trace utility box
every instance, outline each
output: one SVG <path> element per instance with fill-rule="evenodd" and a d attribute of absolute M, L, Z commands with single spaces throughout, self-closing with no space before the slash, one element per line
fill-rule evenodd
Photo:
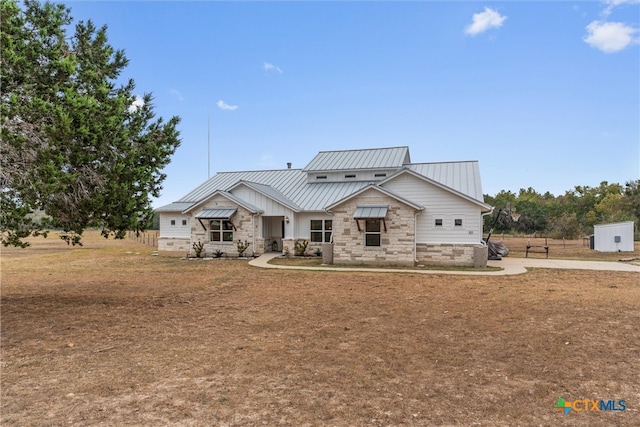
<path fill-rule="evenodd" d="M 322 252 L 323 264 L 333 264 L 333 244 L 331 243 L 323 243 L 322 246 Z"/>
<path fill-rule="evenodd" d="M 594 239 L 595 237 L 594 250 L 602 252 L 630 252 L 634 251 L 634 222 L 632 221 L 616 223 L 595 225 L 594 228 Z"/>

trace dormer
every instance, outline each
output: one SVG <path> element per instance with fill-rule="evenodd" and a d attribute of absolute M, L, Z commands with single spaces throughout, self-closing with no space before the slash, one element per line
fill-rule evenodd
<path fill-rule="evenodd" d="M 371 182 L 380 181 L 391 175 L 405 165 L 410 163 L 410 159 L 408 147 L 393 147 L 387 148 L 319 152 L 303 170 L 307 175 L 307 181 L 311 183 L 334 182 L 364 181 Z"/>

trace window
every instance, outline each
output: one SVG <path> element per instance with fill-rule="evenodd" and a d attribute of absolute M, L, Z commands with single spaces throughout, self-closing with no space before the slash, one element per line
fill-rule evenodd
<path fill-rule="evenodd" d="M 443 225 L 443 220 L 440 218 L 436 218 L 435 221 L 435 226 L 440 227 Z"/>
<path fill-rule="evenodd" d="M 227 220 L 218 219 L 210 220 L 210 241 L 215 242 L 233 242 L 233 226 L 231 222 Z"/>
<path fill-rule="evenodd" d="M 312 243 L 321 243 L 323 242 L 328 243 L 331 241 L 332 227 L 332 220 L 311 220 L 310 225 L 311 235 L 311 239 L 310 239 Z"/>
<path fill-rule="evenodd" d="M 175 226 L 176 224 L 176 223 L 175 219 L 174 219 L 170 220 L 170 222 L 171 226 Z"/>
<path fill-rule="evenodd" d="M 345 178 L 356 178 L 356 175 L 354 174 L 347 174 L 346 173 Z"/>
<path fill-rule="evenodd" d="M 315 179 L 320 180 L 326 180 L 327 178 L 327 176 L 325 175 L 320 175 L 315 177 L 317 178 Z"/>
<path fill-rule="evenodd" d="M 182 226 L 187 226 L 187 221 L 188 220 L 184 219 L 182 221 Z"/>
<path fill-rule="evenodd" d="M 457 227 L 461 227 L 463 223 L 463 220 L 460 218 L 456 219 L 454 219 L 454 225 Z"/>
<path fill-rule="evenodd" d="M 376 173 L 375 172 L 374 177 L 386 177 L 387 174 L 385 173 Z"/>
<path fill-rule="evenodd" d="M 365 219 L 365 246 L 381 246 L 381 219 Z"/>

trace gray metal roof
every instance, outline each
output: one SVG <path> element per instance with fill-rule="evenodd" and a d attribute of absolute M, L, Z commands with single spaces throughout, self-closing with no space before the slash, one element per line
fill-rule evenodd
<path fill-rule="evenodd" d="M 220 190 L 225 191 L 235 186 L 241 181 L 246 181 L 260 184 L 270 186 L 277 190 L 291 200 L 295 200 L 290 196 L 307 181 L 306 174 L 299 169 L 284 169 L 282 170 L 248 171 L 228 172 L 222 172 L 218 173 L 182 197 L 178 202 L 190 202 L 195 203 L 209 196 L 216 191 Z"/>
<path fill-rule="evenodd" d="M 280 192 L 276 189 L 269 185 L 257 183 L 241 180 L 234 186 L 229 190 L 231 191 L 238 186 L 243 184 L 268 197 L 274 200 L 283 205 L 288 207 L 294 211 L 301 211 L 302 209 L 296 204 L 290 200 Z"/>
<path fill-rule="evenodd" d="M 253 206 L 230 193 L 242 183 L 295 211 L 323 211 L 328 207 L 369 186 L 377 184 L 364 181 L 332 182 L 308 182 L 307 171 L 316 170 L 310 168 L 327 167 L 322 164 L 332 159 L 337 161 L 333 167 L 363 167 L 395 169 L 399 172 L 407 169 L 419 175 L 423 176 L 465 196 L 484 204 L 479 170 L 478 161 L 406 164 L 409 158 L 408 147 L 397 147 L 385 149 L 320 152 L 305 169 L 291 169 L 252 171 L 220 172 L 192 190 L 176 202 L 158 209 L 160 211 L 185 211 L 203 202 L 217 192 L 255 212 L 261 212 L 260 208 Z M 174 207 L 187 206 L 181 210 Z M 393 179 L 392 175 L 385 180 Z M 408 204 L 416 204 L 408 200 Z M 386 157 L 380 155 L 385 154 L 390 155 Z"/>
<path fill-rule="evenodd" d="M 355 192 L 348 193 L 344 198 L 337 199 L 332 203 L 327 205 L 326 209 L 330 210 L 349 199 L 356 197 L 370 189 L 376 191 L 377 191 L 404 203 L 413 208 L 417 210 L 423 210 L 424 206 L 418 204 L 390 190 L 375 183 L 370 183 Z"/>
<path fill-rule="evenodd" d="M 353 218 L 357 219 L 378 218 L 385 218 L 388 210 L 388 205 L 357 205 Z"/>
<path fill-rule="evenodd" d="M 367 169 L 390 169 L 402 167 L 405 164 L 410 163 L 409 148 L 405 146 L 401 147 L 354 150 L 332 151 L 320 151 L 303 170 L 307 172 L 318 171 L 337 171 Z"/>
<path fill-rule="evenodd" d="M 155 209 L 156 212 L 181 212 L 187 209 L 192 205 L 193 205 L 193 202 L 174 202 Z"/>
<path fill-rule="evenodd" d="M 196 214 L 194 218 L 213 219 L 224 219 L 229 218 L 237 212 L 237 208 L 233 207 L 220 207 L 216 208 L 206 208 Z"/>
<path fill-rule="evenodd" d="M 479 166 L 477 161 L 463 161 L 459 162 L 421 163 L 406 165 L 409 169 L 419 174 L 444 185 L 471 198 L 484 203 Z"/>

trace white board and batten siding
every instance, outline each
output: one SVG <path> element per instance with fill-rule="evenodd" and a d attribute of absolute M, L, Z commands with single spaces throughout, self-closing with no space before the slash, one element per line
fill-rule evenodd
<path fill-rule="evenodd" d="M 311 243 L 311 220 L 334 220 L 333 216 L 328 214 L 319 212 L 315 213 L 309 212 L 304 213 L 298 213 L 297 218 L 295 232 L 295 239 L 309 240 Z"/>
<path fill-rule="evenodd" d="M 595 225 L 594 228 L 594 250 L 602 252 L 630 252 L 634 251 L 634 222 L 632 221 L 616 223 Z"/>
<path fill-rule="evenodd" d="M 159 212 L 160 230 L 160 238 L 190 238 L 191 232 L 190 222 L 191 220 L 190 216 L 181 214 L 176 212 Z"/>
<path fill-rule="evenodd" d="M 233 195 L 263 210 L 262 216 L 287 216 L 292 215 L 293 211 L 274 200 L 244 185 L 241 185 L 232 191 Z"/>
<path fill-rule="evenodd" d="M 384 187 L 395 193 L 426 207 L 417 217 L 416 243 L 457 243 L 472 244 L 479 243 L 482 238 L 482 219 L 480 209 L 477 205 L 461 197 L 452 197 L 452 193 L 409 174 L 404 174 L 384 184 Z M 436 225 L 436 220 L 441 220 L 441 225 Z"/>

